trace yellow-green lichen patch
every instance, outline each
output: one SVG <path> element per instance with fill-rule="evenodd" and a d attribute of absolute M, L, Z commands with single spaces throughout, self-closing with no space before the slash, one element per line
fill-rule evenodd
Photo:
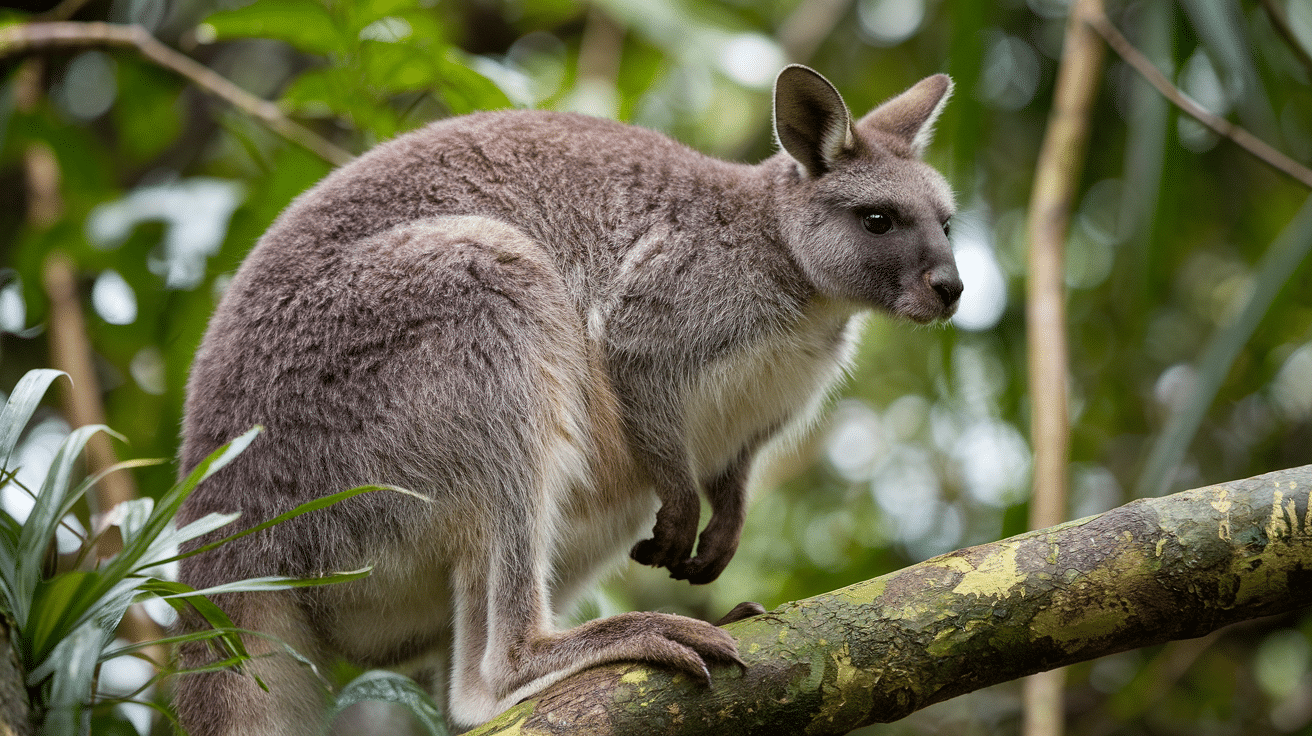
<path fill-rule="evenodd" d="M 1234 605 L 1245 605 L 1255 600 L 1279 598 L 1288 588 L 1288 572 L 1281 563 L 1280 557 L 1268 546 L 1267 551 L 1256 557 L 1262 564 L 1255 564 L 1250 560 L 1245 563 L 1248 569 L 1238 575 L 1238 588 L 1234 594 Z"/>
<path fill-rule="evenodd" d="M 941 567 L 955 572 L 959 572 L 965 574 L 974 572 L 976 568 L 971 562 L 960 556 L 955 554 L 941 556 L 925 562 L 924 565 L 928 566 Z"/>
<path fill-rule="evenodd" d="M 858 605 L 867 605 L 873 603 L 884 594 L 887 584 L 888 574 L 877 578 L 848 586 L 835 592 L 841 594 L 842 599 Z"/>
<path fill-rule="evenodd" d="M 1139 576 L 1149 564 L 1143 552 L 1132 548 L 1111 559 L 1107 565 L 1095 568 L 1067 585 L 1054 591 L 1049 606 L 1035 615 L 1032 626 L 1036 633 L 1050 638 L 1068 651 L 1075 651 L 1087 642 L 1114 635 L 1132 615 L 1133 607 L 1129 601 L 1106 593 L 1128 583 L 1128 579 Z"/>
<path fill-rule="evenodd" d="M 619 681 L 623 684 L 637 686 L 641 686 L 645 684 L 649 678 L 649 674 L 645 668 L 636 668 L 622 674 Z"/>
<path fill-rule="evenodd" d="M 1277 489 L 1273 493 L 1271 505 L 1271 514 L 1265 529 L 1268 541 L 1274 541 L 1284 537 L 1292 536 L 1292 526 L 1297 524 L 1297 518 L 1290 519 L 1286 517 L 1286 508 L 1283 503 L 1284 497 L 1283 492 Z"/>
<path fill-rule="evenodd" d="M 848 644 L 828 653 L 828 660 L 832 662 L 834 675 L 832 681 L 827 681 L 821 686 L 822 702 L 816 723 L 824 722 L 846 724 L 865 714 L 869 707 L 873 691 L 880 681 L 880 673 L 853 665 Z"/>
<path fill-rule="evenodd" d="M 1018 570 L 1017 557 L 1020 544 L 1016 542 L 1011 542 L 1002 545 L 982 561 L 977 568 L 965 573 L 953 592 L 959 595 L 975 595 L 1002 598 L 1014 587 L 1024 583 L 1025 575 Z"/>
<path fill-rule="evenodd" d="M 1079 604 L 1055 605 L 1040 612 L 1034 617 L 1033 628 L 1038 634 L 1049 637 L 1068 651 L 1074 651 L 1088 641 L 1114 634 L 1130 616 L 1127 603 L 1122 599 L 1092 600 L 1085 599 Z"/>
<path fill-rule="evenodd" d="M 939 631 L 926 649 L 927 653 L 935 657 L 941 657 L 953 651 L 963 639 L 968 639 L 971 633 L 969 627 L 965 630 L 950 626 Z"/>
<path fill-rule="evenodd" d="M 1210 504 L 1214 509 L 1223 514 L 1228 514 L 1234 503 L 1228 499 L 1229 490 L 1225 488 L 1221 488 L 1216 500 Z"/>
<path fill-rule="evenodd" d="M 519 736 L 524 733 L 523 725 L 534 712 L 536 707 L 536 701 L 530 700 L 509 709 L 483 726 L 481 731 L 498 736 Z"/>

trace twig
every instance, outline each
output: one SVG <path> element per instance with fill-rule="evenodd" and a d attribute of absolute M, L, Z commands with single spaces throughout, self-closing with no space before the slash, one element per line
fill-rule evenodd
<path fill-rule="evenodd" d="M 1103 12 L 1086 16 L 1086 21 L 1120 57 L 1134 68 L 1168 100 L 1217 134 L 1230 140 L 1269 165 L 1295 179 L 1306 186 L 1312 189 L 1312 170 L 1271 146 L 1240 126 L 1210 112 L 1179 89 L 1119 32 Z"/>
<path fill-rule="evenodd" d="M 1029 275 L 1026 314 L 1034 464 L 1033 491 L 1029 519 L 1031 528 L 1045 528 L 1062 522 L 1066 519 L 1067 477 L 1070 444 L 1067 329 L 1065 307 L 1064 243 L 1089 136 L 1092 109 L 1105 55 L 1104 47 L 1083 23 L 1085 18 L 1102 13 L 1102 0 L 1078 0 L 1072 7 L 1066 29 L 1053 103 L 1037 164 L 1027 223 Z M 1027 736 L 1058 736 L 1064 731 L 1064 671 L 1055 669 L 1026 678 L 1023 689 L 1024 709 L 1023 733 Z"/>
<path fill-rule="evenodd" d="M 141 26 L 91 22 L 66 22 L 29 23 L 0 29 L 0 58 L 58 48 L 98 46 L 132 47 L 148 59 L 186 78 L 207 92 L 224 100 L 260 120 L 272 130 L 288 140 L 301 146 L 333 164 L 342 165 L 353 159 L 351 154 L 284 115 L 276 104 L 252 95 L 202 64 L 160 42 Z"/>
<path fill-rule="evenodd" d="M 1294 31 L 1285 9 L 1274 0 L 1261 0 L 1261 4 L 1270 19 L 1275 30 L 1279 33 L 1293 53 L 1306 68 L 1309 74 L 1312 75 L 1312 56 Z"/>

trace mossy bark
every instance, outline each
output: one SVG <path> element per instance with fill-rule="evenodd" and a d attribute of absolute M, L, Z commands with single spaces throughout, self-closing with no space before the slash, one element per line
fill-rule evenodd
<path fill-rule="evenodd" d="M 714 734 L 720 736 L 760 733 L 840 734 L 869 723 L 894 721 L 926 706 L 974 690 L 1044 670 L 1142 646 L 1200 636 L 1231 623 L 1312 605 L 1312 465 L 1153 499 L 1135 501 L 1107 513 L 944 555 L 884 576 L 780 608 L 727 627 L 736 637 L 748 670 L 718 668 L 709 689 L 655 668 L 625 663 L 602 666 L 564 680 L 474 732 L 480 734 Z"/>

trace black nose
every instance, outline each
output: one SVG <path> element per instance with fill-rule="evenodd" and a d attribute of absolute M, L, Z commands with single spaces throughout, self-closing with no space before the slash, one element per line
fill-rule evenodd
<path fill-rule="evenodd" d="M 938 295 L 945 309 L 952 309 L 956 304 L 963 290 L 963 286 L 956 268 L 954 264 L 944 264 L 931 269 L 926 275 L 927 283 Z"/>

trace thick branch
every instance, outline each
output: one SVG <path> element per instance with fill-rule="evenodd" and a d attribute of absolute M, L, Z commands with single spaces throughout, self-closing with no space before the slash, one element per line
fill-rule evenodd
<path fill-rule="evenodd" d="M 709 688 L 640 664 L 611 664 L 564 680 L 473 733 L 640 735 L 714 733 L 720 736 L 761 733 L 841 734 L 870 723 L 894 721 L 931 704 L 1032 673 L 1138 647 L 1204 635 L 1230 623 L 1294 610 L 1312 603 L 1312 469 L 1312 465 L 1157 498 L 1140 500 L 1097 516 L 944 555 L 906 569 L 729 625 L 749 669 L 718 668 Z"/>
<path fill-rule="evenodd" d="M 36 22 L 0 28 L 0 57 L 38 52 L 50 49 L 100 46 L 131 47 L 153 62 L 186 78 L 205 91 L 226 101 L 258 119 L 279 135 L 336 165 L 344 164 L 354 157 L 349 153 L 284 115 L 277 105 L 249 93 L 207 67 L 163 44 L 141 26 L 91 22 Z"/>
<path fill-rule="evenodd" d="M 1269 165 L 1312 188 L 1312 170 L 1281 152 L 1243 128 L 1207 110 L 1176 87 L 1136 48 L 1116 29 L 1103 13 L 1088 18 L 1088 22 L 1106 41 L 1121 58 L 1129 64 L 1173 104 L 1217 134 L 1230 140 Z"/>

